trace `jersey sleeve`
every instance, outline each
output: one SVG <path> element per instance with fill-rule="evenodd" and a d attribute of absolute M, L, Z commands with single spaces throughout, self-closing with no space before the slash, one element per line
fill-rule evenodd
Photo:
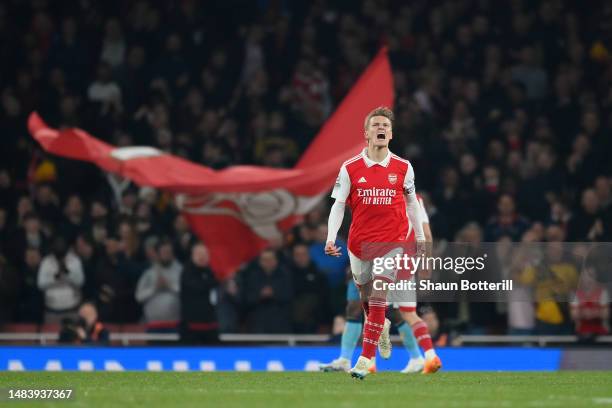
<path fill-rule="evenodd" d="M 423 200 L 420 196 L 418 199 L 419 203 L 419 213 L 420 219 L 422 223 L 428 223 L 428 225 L 430 221 L 429 220 L 428 215 L 425 208 Z"/>
<path fill-rule="evenodd" d="M 602 291 L 599 302 L 600 306 L 604 306 L 608 305 L 609 301 L 609 295 L 607 289 L 603 288 Z"/>
<path fill-rule="evenodd" d="M 405 193 L 408 194 L 415 192 L 415 176 L 414 171 L 412 165 L 409 164 L 406 173 L 403 184 L 403 188 Z"/>
<path fill-rule="evenodd" d="M 350 191 L 351 184 L 349 175 L 345 165 L 344 164 L 341 168 L 332 191 L 331 197 L 341 202 L 346 202 L 349 195 Z"/>

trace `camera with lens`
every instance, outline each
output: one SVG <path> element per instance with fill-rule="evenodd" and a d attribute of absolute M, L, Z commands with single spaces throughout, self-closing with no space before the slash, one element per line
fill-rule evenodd
<path fill-rule="evenodd" d="M 70 344 L 79 343 L 83 340 L 83 335 L 86 331 L 86 321 L 82 318 L 64 318 L 61 322 L 58 343 L 66 343 Z"/>

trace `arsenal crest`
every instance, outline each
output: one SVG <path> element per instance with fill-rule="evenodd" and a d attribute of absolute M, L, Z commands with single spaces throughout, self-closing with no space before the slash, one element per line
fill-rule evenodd
<path fill-rule="evenodd" d="M 397 174 L 393 173 L 391 173 L 388 175 L 388 179 L 391 184 L 395 184 L 397 181 Z"/>

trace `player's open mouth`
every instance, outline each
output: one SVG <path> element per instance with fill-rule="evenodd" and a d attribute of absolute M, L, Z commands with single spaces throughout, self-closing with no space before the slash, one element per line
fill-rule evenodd
<path fill-rule="evenodd" d="M 384 140 L 386 137 L 385 133 L 381 133 L 377 134 L 377 139 Z"/>

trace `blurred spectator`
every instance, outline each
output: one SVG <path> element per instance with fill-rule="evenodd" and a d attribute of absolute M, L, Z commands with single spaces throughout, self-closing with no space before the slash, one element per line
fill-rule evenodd
<path fill-rule="evenodd" d="M 290 276 L 284 265 L 280 264 L 277 254 L 272 250 L 264 250 L 256 261 L 251 264 L 249 268 L 243 271 L 244 296 L 247 313 L 247 322 L 250 332 L 257 333 L 291 333 L 291 314 L 290 303 L 293 298 L 293 293 Z"/>
<path fill-rule="evenodd" d="M 16 226 L 23 226 L 25 216 L 34 213 L 34 209 L 31 198 L 27 196 L 21 196 L 18 200 L 16 210 L 17 215 Z"/>
<path fill-rule="evenodd" d="M 569 222 L 572 216 L 570 212 L 566 203 L 560 200 L 556 200 L 551 204 L 550 217 L 548 221 L 549 224 L 555 224 L 561 226 L 566 232 L 568 227 Z"/>
<path fill-rule="evenodd" d="M 25 253 L 26 248 L 37 248 L 41 253 L 45 253 L 48 249 L 48 237 L 43 232 L 40 220 L 36 214 L 29 212 L 23 216 L 21 225 L 16 232 L 12 242 L 7 243 L 7 247 L 13 249 L 10 252 L 13 260 L 14 264 L 20 264 L 21 259 L 18 258 Z"/>
<path fill-rule="evenodd" d="M 292 81 L 293 104 L 293 108 L 297 111 L 301 113 L 303 122 L 312 127 L 319 126 L 330 112 L 330 106 L 329 83 L 323 71 L 311 60 L 305 58 L 298 61 Z"/>
<path fill-rule="evenodd" d="M 496 310 L 496 304 L 492 302 L 483 302 L 477 301 L 480 296 L 485 297 L 485 293 L 472 292 L 468 303 L 469 319 L 468 329 L 471 334 L 489 334 L 499 321 L 499 317 Z M 455 255 L 467 256 L 475 258 L 484 256 L 486 249 L 482 246 L 483 238 L 483 232 L 477 223 L 472 222 L 463 227 L 458 233 L 455 241 L 462 244 L 456 249 L 463 252 Z M 486 261 L 487 268 L 482 272 L 486 274 L 482 277 L 492 281 L 499 281 L 501 277 L 499 262 L 495 253 L 490 253 Z M 473 274 L 477 272 L 472 271 Z"/>
<path fill-rule="evenodd" d="M 419 194 L 422 198 L 427 213 L 430 220 L 430 226 L 432 230 L 432 234 L 435 238 L 437 240 L 441 241 L 449 239 L 448 223 L 447 223 L 445 214 L 441 213 L 439 209 L 435 205 L 431 199 L 429 194 L 420 191 Z"/>
<path fill-rule="evenodd" d="M 214 343 L 218 341 L 218 327 L 217 316 L 215 308 L 217 301 L 217 288 L 218 284 L 209 265 L 209 251 L 202 243 L 195 243 L 191 249 L 191 260 L 186 264 L 181 277 L 181 321 L 182 326 L 181 341 L 189 344 Z"/>
<path fill-rule="evenodd" d="M 21 284 L 19 302 L 20 304 L 18 316 L 18 321 L 25 322 L 33 322 L 42 323 L 44 304 L 42 294 L 37 284 L 37 278 L 42 258 L 40 248 L 30 247 L 25 250 L 23 266 L 21 269 Z"/>
<path fill-rule="evenodd" d="M 452 153 L 457 154 L 462 151 L 465 151 L 474 141 L 474 140 L 478 135 L 475 125 L 475 121 L 470 112 L 467 104 L 462 100 L 460 100 L 455 103 L 449 126 L 445 131 L 445 138 L 449 144 L 449 148 Z"/>
<path fill-rule="evenodd" d="M 118 222 L 117 231 L 118 237 L 124 250 L 129 257 L 133 256 L 137 256 L 139 251 L 140 243 L 133 224 L 129 219 L 123 219 Z"/>
<path fill-rule="evenodd" d="M 87 234 L 79 234 L 74 241 L 74 251 L 81 261 L 85 282 L 83 288 L 83 294 L 85 298 L 91 299 L 96 296 L 95 279 L 96 266 L 100 254 L 97 253 L 97 248 L 91 236 Z"/>
<path fill-rule="evenodd" d="M 444 216 L 448 223 L 447 231 L 449 235 L 440 237 L 448 240 L 452 240 L 452 238 L 467 221 L 470 216 L 470 212 L 459 182 L 459 176 L 457 170 L 451 167 L 446 167 L 441 170 L 441 184 L 437 191 L 434 193 L 433 200 L 439 210 Z"/>
<path fill-rule="evenodd" d="M 533 295 L 533 289 L 531 285 L 521 279 L 521 274 L 525 268 L 539 256 L 540 247 L 535 242 L 537 238 L 534 232 L 530 230 L 523 235 L 520 246 L 511 247 L 511 241 L 509 237 L 501 238 L 497 245 L 498 250 L 507 251 L 500 259 L 503 266 L 508 269 L 508 278 L 513 280 L 513 290 L 509 293 L 508 304 L 508 328 L 507 333 L 511 335 L 532 335 L 535 331 L 535 307 Z"/>
<path fill-rule="evenodd" d="M 91 203 L 90 208 L 90 212 L 89 216 L 93 222 L 100 223 L 106 225 L 109 214 L 109 210 L 106 204 L 100 199 L 94 199 Z"/>
<path fill-rule="evenodd" d="M 178 33 L 172 33 L 166 38 L 165 47 L 165 51 L 158 62 L 157 70 L 162 77 L 168 79 L 170 86 L 174 88 L 179 88 L 183 87 L 188 83 L 189 77 L 189 70 L 185 59 L 183 47 L 183 41 L 181 37 Z"/>
<path fill-rule="evenodd" d="M 83 37 L 79 34 L 77 20 L 71 16 L 66 18 L 62 21 L 61 28 L 61 33 L 55 40 L 49 53 L 49 61 L 50 65 L 58 67 L 56 72 L 61 73 L 62 77 L 65 73 L 70 82 L 77 86 L 81 86 L 83 80 L 88 68 L 88 49 L 83 42 Z"/>
<path fill-rule="evenodd" d="M 77 255 L 68 247 L 65 241 L 62 237 L 56 237 L 51 246 L 51 253 L 43 258 L 39 268 L 37 281 L 39 289 L 44 292 L 45 313 L 44 318 L 45 323 L 58 323 L 65 318 L 74 318 L 77 313 L 77 308 L 81 301 L 81 289 L 84 283 L 85 278 L 81 261 Z"/>
<path fill-rule="evenodd" d="M 35 198 L 34 205 L 36 213 L 39 215 L 43 223 L 47 225 L 57 225 L 61 219 L 61 211 L 59 205 L 59 198 L 50 184 L 42 184 L 37 186 L 35 192 Z"/>
<path fill-rule="evenodd" d="M 134 269 L 139 268 L 128 260 L 121 242 L 114 235 L 106 239 L 101 255 L 94 266 L 94 272 L 91 277 L 92 287 L 91 299 L 95 299 L 101 320 L 114 323 L 126 323 L 136 321 L 140 315 L 140 309 L 134 298 L 134 293 L 139 275 Z"/>
<path fill-rule="evenodd" d="M 254 157 L 260 164 L 272 167 L 288 167 L 289 162 L 294 163 L 299 157 L 298 147 L 295 141 L 287 137 L 286 133 L 285 124 L 286 119 L 281 112 L 272 112 L 263 119 L 263 123 L 265 127 L 261 129 L 262 134 L 256 136 L 254 148 Z M 280 158 L 273 157 L 280 154 Z"/>
<path fill-rule="evenodd" d="M 217 292 L 218 296 L 217 314 L 219 323 L 219 331 L 222 333 L 238 333 L 240 330 L 241 306 L 242 300 L 239 286 L 236 278 L 231 278 L 219 283 L 219 287 Z"/>
<path fill-rule="evenodd" d="M 572 291 L 575 290 L 578 278 L 578 273 L 571 256 L 563 245 L 565 235 L 561 227 L 552 225 L 546 229 L 546 238 L 548 242 L 543 248 L 544 251 L 540 263 L 525 267 L 519 277 L 519 282 L 523 285 L 529 285 L 533 287 L 536 304 L 536 328 L 537 334 L 545 335 L 568 334 L 572 331 L 569 322 L 569 312 L 566 308 Z"/>
<path fill-rule="evenodd" d="M 97 70 L 96 80 L 90 84 L 87 93 L 89 100 L 99 106 L 98 114 L 101 116 L 105 116 L 108 114 L 119 114 L 123 110 L 121 89 L 117 83 L 113 80 L 110 67 L 105 63 L 100 63 L 100 64 Z"/>
<path fill-rule="evenodd" d="M 171 242 L 162 239 L 155 247 L 157 258 L 153 265 L 143 273 L 138 282 L 136 290 L 136 300 L 143 305 L 144 320 L 151 329 L 168 329 L 175 328 L 180 319 L 180 280 L 183 267 L 175 258 Z"/>
<path fill-rule="evenodd" d="M 328 296 L 329 290 L 326 277 L 317 268 L 312 262 L 310 258 L 309 249 L 306 244 L 296 244 L 292 250 L 292 259 L 291 268 L 294 291 L 293 304 L 293 317 L 294 331 L 298 333 L 310 333 L 317 332 L 319 327 L 324 323 L 328 323 L 332 314 L 330 308 Z"/>
<path fill-rule="evenodd" d="M 100 58 L 104 62 L 113 68 L 121 66 L 123 63 L 126 50 L 126 44 L 124 39 L 119 19 L 111 19 L 106 22 L 105 29 L 105 33 Z"/>
<path fill-rule="evenodd" d="M 600 239 L 604 232 L 604 224 L 601 216 L 599 199 L 594 189 L 586 189 L 582 194 L 581 205 L 581 209 L 574 214 L 568 225 L 568 237 L 570 241 L 584 242 L 589 241 L 596 241 Z"/>
<path fill-rule="evenodd" d="M 572 149 L 566 161 L 566 170 L 571 181 L 581 188 L 586 187 L 597 173 L 597 162 L 595 154 L 592 147 L 592 143 L 587 136 L 583 134 L 580 134 L 573 140 Z"/>
<path fill-rule="evenodd" d="M 153 223 L 153 214 L 151 206 L 145 202 L 139 202 L 136 208 L 135 217 L 136 221 L 135 226 L 136 231 L 141 238 L 145 239 L 148 237 L 155 236 L 158 231 Z"/>
<path fill-rule="evenodd" d="M 192 256 L 192 252 L 191 247 L 195 240 L 195 238 L 189 227 L 187 221 L 183 215 L 179 214 L 174 218 L 173 228 L 174 244 L 175 250 L 178 258 L 182 259 L 186 259 Z"/>
<path fill-rule="evenodd" d="M 506 193 L 499 198 L 497 207 L 498 211 L 498 215 L 491 220 L 487 225 L 485 231 L 485 242 L 494 242 L 503 236 L 508 236 L 514 241 L 518 241 L 528 226 L 527 220 L 516 212 L 514 198 Z"/>
<path fill-rule="evenodd" d="M 34 156 L 33 170 L 31 174 L 32 182 L 40 184 L 37 189 L 42 190 L 41 194 L 46 194 L 40 198 L 40 200 L 49 199 L 53 200 L 55 205 L 57 205 L 57 197 L 52 193 L 48 194 L 52 187 L 46 183 L 53 183 L 57 180 L 58 170 L 56 164 L 52 160 L 41 158 Z"/>
<path fill-rule="evenodd" d="M 64 219 L 60 228 L 60 234 L 66 238 L 68 242 L 74 242 L 78 234 L 85 231 L 86 228 L 85 211 L 83 203 L 81 199 L 78 195 L 71 195 L 66 202 L 64 209 Z"/>
<path fill-rule="evenodd" d="M 21 293 L 20 292 L 20 285 L 18 272 L 10 265 L 4 257 L 0 253 L 0 323 L 12 322 L 17 314 L 18 305 Z"/>
<path fill-rule="evenodd" d="M 519 193 L 521 196 L 523 209 L 528 217 L 539 220 L 543 220 L 548 212 L 552 197 L 558 196 L 562 189 L 564 175 L 556 164 L 556 156 L 550 147 L 541 147 L 535 156 L 534 168 L 532 173 L 526 177 L 520 188 Z"/>
<path fill-rule="evenodd" d="M 147 55 L 144 47 L 135 44 L 128 52 L 126 62 L 118 72 L 118 84 L 121 89 L 125 91 L 123 97 L 125 107 L 127 111 L 132 112 L 138 108 L 138 104 L 145 98 L 146 88 L 149 78 L 149 71 L 146 64 L 147 60 Z"/>
<path fill-rule="evenodd" d="M 526 45 L 520 52 L 520 62 L 511 70 L 512 79 L 521 83 L 526 88 L 528 100 L 541 100 L 546 96 L 548 79 L 546 71 L 538 66 L 536 61 L 535 48 Z"/>
<path fill-rule="evenodd" d="M 571 315 L 572 319 L 575 323 L 575 330 L 578 335 L 584 339 L 592 338 L 598 335 L 609 334 L 610 300 L 607 289 L 597 279 L 595 268 L 590 268 L 585 268 L 580 275 L 580 280 L 578 284 L 578 288 L 572 299 L 571 306 Z"/>

